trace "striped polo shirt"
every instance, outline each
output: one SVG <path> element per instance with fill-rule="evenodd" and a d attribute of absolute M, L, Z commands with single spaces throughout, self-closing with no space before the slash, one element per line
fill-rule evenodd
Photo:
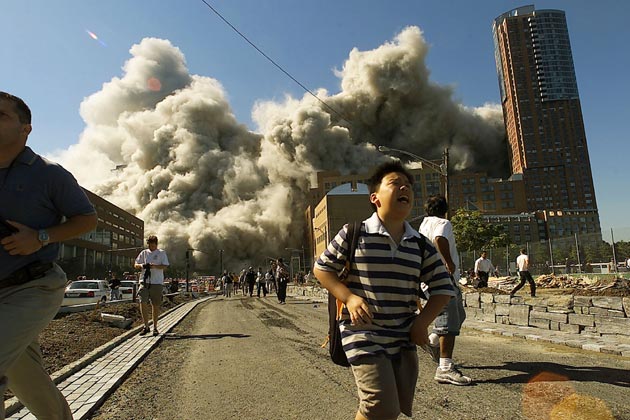
<path fill-rule="evenodd" d="M 352 362 L 362 356 L 384 354 L 390 357 L 397 355 L 403 349 L 416 347 L 410 340 L 410 328 L 416 316 L 417 302 L 421 283 L 427 284 L 430 295 L 455 295 L 450 278 L 437 251 L 430 242 L 405 222 L 405 232 L 400 243 L 396 244 L 375 213 L 362 223 L 354 260 L 346 283 L 351 292 L 363 298 L 369 306 L 373 315 L 372 324 L 356 326 L 351 325 L 349 314 L 345 306 L 340 326 L 343 347 L 349 361 Z M 347 225 L 345 225 L 330 243 L 325 251 L 321 254 L 316 263 L 318 269 L 325 271 L 341 272 L 348 257 L 350 246 L 347 239 Z M 421 240 L 424 240 L 424 254 L 420 255 Z"/>

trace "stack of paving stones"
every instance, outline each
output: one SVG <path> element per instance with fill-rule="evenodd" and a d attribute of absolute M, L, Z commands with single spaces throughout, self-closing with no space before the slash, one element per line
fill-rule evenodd
<path fill-rule="evenodd" d="M 52 375 L 53 379 L 67 400 L 69 404 L 75 420 L 87 419 L 124 380 L 152 349 L 156 347 L 164 334 L 171 330 L 198 304 L 208 299 L 202 299 L 182 304 L 174 308 L 160 317 L 159 327 L 162 333 L 155 337 L 150 334 L 145 336 L 138 336 L 141 326 L 113 340 L 77 362 Z M 6 403 L 7 420 L 36 420 L 36 417 L 20 404 L 14 397 Z"/>
<path fill-rule="evenodd" d="M 464 293 L 465 306 L 467 317 L 464 328 L 475 329 L 494 334 L 564 345 L 585 350 L 630 357 L 630 297 L 598 297 L 563 295 L 544 297 L 526 297 L 474 292 Z M 297 298 L 306 298 L 318 303 L 327 302 L 327 290 L 317 286 L 289 286 L 288 293 Z"/>
<path fill-rule="evenodd" d="M 630 356 L 630 297 L 582 296 L 562 295 L 543 297 L 526 297 L 474 292 L 464 293 L 466 311 L 468 319 L 504 325 L 527 327 L 554 332 L 570 334 L 566 344 L 574 347 L 626 356 Z M 568 337 L 564 334 L 561 334 L 557 337 Z"/>

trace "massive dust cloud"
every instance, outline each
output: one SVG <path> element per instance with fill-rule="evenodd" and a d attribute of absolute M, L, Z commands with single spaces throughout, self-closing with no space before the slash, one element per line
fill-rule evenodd
<path fill-rule="evenodd" d="M 304 209 L 312 175 L 318 170 L 339 170 L 345 173 L 357 172 L 386 158 L 375 147 L 383 145 L 407 150 L 428 158 L 439 158 L 444 147 L 449 145 L 452 166 L 457 169 L 482 167 L 489 161 L 494 168 L 506 159 L 501 108 L 493 105 L 470 109 L 453 100 L 452 88 L 431 83 L 425 61 L 429 48 L 419 27 L 408 27 L 392 41 L 370 51 L 352 50 L 338 75 L 341 88 L 335 95 L 319 89 L 316 94 L 339 113 L 333 112 L 309 94 L 299 98 L 287 97 L 281 102 L 258 102 L 252 112 L 260 134 L 252 132 L 235 118 L 220 82 L 210 77 L 189 74 L 183 52 L 166 40 L 146 38 L 130 49 L 131 57 L 124 65 L 122 78 L 115 77 L 81 104 L 80 113 L 86 125 L 78 143 L 50 158 L 63 164 L 74 174 L 82 185 L 145 220 L 145 234 L 157 234 L 173 262 L 182 261 L 187 247 L 204 251 L 193 254 L 201 266 L 218 269 L 219 249 L 223 249 L 224 266 L 236 272 L 245 264 L 264 262 L 264 258 L 286 254 L 285 247 L 301 247 Z"/>

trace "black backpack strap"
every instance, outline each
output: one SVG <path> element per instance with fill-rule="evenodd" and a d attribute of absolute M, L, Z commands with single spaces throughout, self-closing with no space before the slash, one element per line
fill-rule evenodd
<path fill-rule="evenodd" d="M 419 239 L 418 237 L 417 241 L 419 246 L 420 255 L 422 259 L 424 259 L 424 255 L 426 242 L 426 238 L 425 236 L 421 234 Z"/>
<path fill-rule="evenodd" d="M 419 238 L 417 237 L 416 236 L 415 240 L 418 244 L 421 259 L 424 260 L 424 255 L 426 247 L 426 238 L 425 236 L 421 234 Z M 418 290 L 419 294 L 419 298 L 420 298 L 424 300 L 428 300 L 428 298 L 423 291 L 421 287 Z M 418 306 L 421 311 L 422 308 L 419 302 Z"/>
<path fill-rule="evenodd" d="M 328 297 L 329 325 L 329 333 L 327 339 L 322 346 L 323 347 L 328 344 L 331 358 L 335 364 L 346 367 L 350 366 L 343 348 L 340 329 L 338 321 L 340 317 L 343 306 L 343 304 L 339 301 L 329 292 Z M 348 224 L 346 236 L 346 241 L 349 245 L 349 253 L 343 269 L 339 275 L 340 280 L 345 283 L 351 269 L 352 262 L 353 262 L 362 224 L 363 223 L 355 221 Z"/>
<path fill-rule="evenodd" d="M 347 278 L 350 272 L 352 264 L 355 254 L 362 223 L 355 221 L 348 224 L 346 239 L 350 245 L 348 258 L 346 260 L 344 268 L 338 277 L 343 281 Z"/>

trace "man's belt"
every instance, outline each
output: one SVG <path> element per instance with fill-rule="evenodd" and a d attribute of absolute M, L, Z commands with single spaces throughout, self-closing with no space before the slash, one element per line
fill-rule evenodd
<path fill-rule="evenodd" d="M 53 263 L 34 262 L 15 271 L 0 281 L 0 289 L 12 286 L 20 285 L 45 276 L 47 271 L 53 268 Z"/>

